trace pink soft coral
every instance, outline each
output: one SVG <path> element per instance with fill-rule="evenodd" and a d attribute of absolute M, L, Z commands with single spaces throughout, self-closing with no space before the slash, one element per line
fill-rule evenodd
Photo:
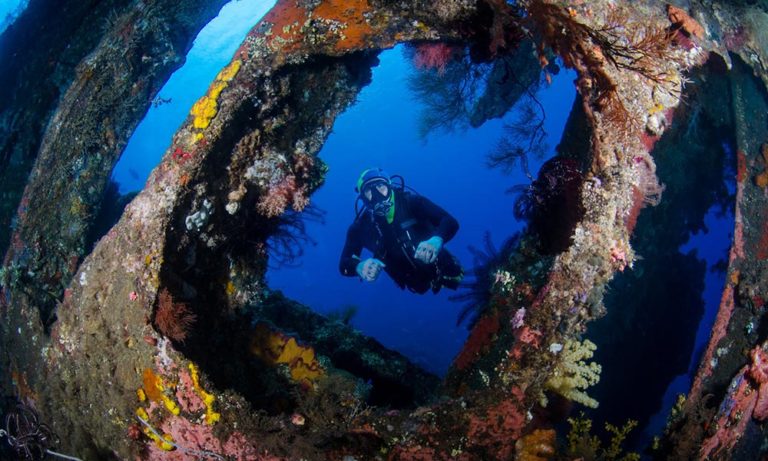
<path fill-rule="evenodd" d="M 768 382 L 768 354 L 759 346 L 751 351 L 752 364 L 750 365 L 749 372 L 749 376 L 758 383 L 761 384 Z"/>
<path fill-rule="evenodd" d="M 761 421 L 768 419 L 768 355 L 763 348 L 758 346 L 753 349 L 751 353 L 752 363 L 749 369 L 748 374 L 759 386 L 757 398 L 753 412 L 753 416 L 756 420 Z"/>
<path fill-rule="evenodd" d="M 271 455 L 240 432 L 234 432 L 228 436 L 224 442 L 215 436 L 212 426 L 205 424 L 193 422 L 178 416 L 173 416 L 165 420 L 161 427 L 164 434 L 169 434 L 177 448 L 171 451 L 165 451 L 161 449 L 154 443 L 148 444 L 148 460 L 180 461 L 192 459 L 209 459 L 222 458 L 253 461 L 278 461 L 282 459 Z"/>
<path fill-rule="evenodd" d="M 265 196 L 258 202 L 258 209 L 267 216 L 272 217 L 280 215 L 290 206 L 296 211 L 302 211 L 309 203 L 309 199 L 306 186 L 298 186 L 295 175 L 288 175 L 276 184 L 270 185 Z"/>

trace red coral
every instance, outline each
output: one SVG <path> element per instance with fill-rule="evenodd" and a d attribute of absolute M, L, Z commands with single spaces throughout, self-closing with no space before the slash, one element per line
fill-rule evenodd
<path fill-rule="evenodd" d="M 759 421 L 765 421 L 768 417 L 768 385 L 764 383 L 759 387 L 758 394 L 754 409 L 752 414 L 753 418 Z"/>
<path fill-rule="evenodd" d="M 524 326 L 515 332 L 515 337 L 523 343 L 528 344 L 536 348 L 539 347 L 542 334 L 540 331 L 530 329 L 528 326 Z"/>
<path fill-rule="evenodd" d="M 739 149 L 737 152 L 737 183 L 743 183 L 747 175 L 747 165 L 746 156 L 743 150 Z"/>
<path fill-rule="evenodd" d="M 179 147 L 177 147 L 172 154 L 172 159 L 174 160 L 178 163 L 184 163 L 184 162 L 192 157 L 191 153 L 185 151 Z"/>
<path fill-rule="evenodd" d="M 142 431 L 138 424 L 130 424 L 127 430 L 127 436 L 132 440 L 140 440 L 142 436 Z"/>
<path fill-rule="evenodd" d="M 222 447 L 224 454 L 229 456 L 233 459 L 249 461 L 278 461 L 280 458 L 266 454 L 261 454 L 261 450 L 260 450 L 240 432 L 233 432 L 229 437 Z"/>
<path fill-rule="evenodd" d="M 708 437 L 702 442 L 699 459 L 721 459 L 722 452 L 732 449 L 744 433 L 747 425 L 750 421 L 749 415 L 753 415 L 758 397 L 748 379 L 743 379 L 747 371 L 746 365 L 736 376 L 729 387 L 729 391 L 724 400 L 728 405 L 720 409 L 713 426 L 717 429 L 715 433 Z"/>
<path fill-rule="evenodd" d="M 499 315 L 495 314 L 481 318 L 475 325 L 466 342 L 462 350 L 454 361 L 454 365 L 458 370 L 462 370 L 470 366 L 485 349 L 489 346 L 500 327 Z"/>
<path fill-rule="evenodd" d="M 640 136 L 641 142 L 648 152 L 652 152 L 656 142 L 658 141 L 660 137 L 656 135 L 650 134 L 647 130 L 643 130 Z"/>
<path fill-rule="evenodd" d="M 148 460 L 179 461 L 184 461 L 192 459 L 210 459 L 216 456 L 245 461 L 277 461 L 281 458 L 267 454 L 265 450 L 259 447 L 240 432 L 233 432 L 224 442 L 214 434 L 213 427 L 209 425 L 190 421 L 181 417 L 173 416 L 166 419 L 158 429 L 163 433 L 170 435 L 172 439 L 178 448 L 170 452 L 163 450 L 153 443 L 147 445 Z"/>
<path fill-rule="evenodd" d="M 494 459 L 511 459 L 515 449 L 515 442 L 521 435 L 527 421 L 525 410 L 519 406 L 523 392 L 516 388 L 512 390 L 516 401 L 509 399 L 502 400 L 498 405 L 487 409 L 484 415 L 471 414 L 469 418 L 469 426 L 467 434 L 468 444 L 486 448 L 488 453 L 494 455 Z"/>
<path fill-rule="evenodd" d="M 758 395 L 753 413 L 753 417 L 760 421 L 768 419 L 768 354 L 762 347 L 758 346 L 751 351 L 752 362 L 747 373 L 759 386 Z"/>
<path fill-rule="evenodd" d="M 426 70 L 436 69 L 439 75 L 444 75 L 446 66 L 454 56 L 454 48 L 444 43 L 425 43 L 416 46 L 413 58 L 413 63 L 416 68 Z"/>
<path fill-rule="evenodd" d="M 517 329 L 514 334 L 516 341 L 513 347 L 508 353 L 509 357 L 518 360 L 523 356 L 524 350 L 527 346 L 530 346 L 537 349 L 539 348 L 542 335 L 540 331 L 531 329 L 527 326 L 522 326 L 522 328 Z"/>
<path fill-rule="evenodd" d="M 702 381 L 712 375 L 712 359 L 718 343 L 725 335 L 734 307 L 734 291 L 733 286 L 729 283 L 724 289 L 719 308 L 706 351 L 701 361 L 702 365 L 692 387 L 690 394 L 696 396 L 700 396 L 700 388 Z"/>
<path fill-rule="evenodd" d="M 638 187 L 632 186 L 632 206 L 629 211 L 625 220 L 625 224 L 629 234 L 631 235 L 637 223 L 637 220 L 641 211 L 645 204 L 644 195 Z"/>
<path fill-rule="evenodd" d="M 189 310 L 188 306 L 184 303 L 178 303 L 174 302 L 168 290 L 164 288 L 159 293 L 157 308 L 155 312 L 154 323 L 160 333 L 169 338 L 178 342 L 184 342 L 189 334 L 190 330 L 196 319 L 196 315 Z"/>
<path fill-rule="evenodd" d="M 752 364 L 750 366 L 748 373 L 750 377 L 758 383 L 761 384 L 768 382 L 768 354 L 762 348 L 758 346 L 751 351 Z"/>

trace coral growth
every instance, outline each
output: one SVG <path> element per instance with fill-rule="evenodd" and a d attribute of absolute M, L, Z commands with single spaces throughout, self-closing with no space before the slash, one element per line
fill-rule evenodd
<path fill-rule="evenodd" d="M 412 61 L 415 67 L 422 70 L 436 70 L 439 75 L 444 75 L 446 66 L 456 54 L 456 49 L 448 44 L 442 43 L 424 43 L 416 46 Z"/>
<path fill-rule="evenodd" d="M 163 451 L 170 451 L 175 448 L 172 437 L 168 434 L 161 434 L 153 427 L 149 424 L 149 415 L 146 409 L 140 407 L 136 410 L 135 414 L 137 418 L 144 426 L 143 433 L 156 444 L 153 447 Z"/>
<path fill-rule="evenodd" d="M 763 171 L 756 175 L 755 180 L 755 184 L 759 187 L 763 189 L 768 188 L 768 143 L 761 144 L 761 153 L 760 160 L 762 164 Z"/>
<path fill-rule="evenodd" d="M 531 433 L 524 436 L 516 441 L 515 461 L 546 461 L 550 459 L 555 455 L 556 441 L 556 434 L 554 430 L 548 429 L 536 429 Z"/>
<path fill-rule="evenodd" d="M 197 318 L 195 314 L 191 312 L 187 304 L 175 302 L 167 289 L 163 288 L 158 295 L 158 301 L 154 316 L 154 324 L 159 332 L 165 336 L 175 341 L 183 343 L 187 338 Z"/>
<path fill-rule="evenodd" d="M 744 433 L 746 426 L 750 421 L 757 402 L 758 396 L 749 380 L 745 376 L 749 367 L 745 366 L 738 372 L 729 385 L 726 396 L 723 400 L 714 419 L 715 424 L 710 427 L 714 430 L 701 443 L 699 452 L 701 459 L 716 459 L 733 448 Z"/>
<path fill-rule="evenodd" d="M 201 386 L 199 382 L 199 372 L 197 368 L 194 364 L 190 363 L 188 367 L 190 373 L 193 389 L 198 397 L 201 399 L 205 408 L 205 422 L 210 425 L 216 423 L 220 418 L 220 414 L 213 410 L 213 404 L 215 400 L 215 396 L 205 391 Z"/>
<path fill-rule="evenodd" d="M 596 345 L 587 339 L 582 342 L 568 339 L 565 343 L 554 371 L 545 384 L 546 388 L 574 401 L 595 409 L 599 403 L 584 392 L 587 387 L 597 384 L 600 378 L 601 366 L 593 361 L 588 363 L 584 360 L 592 358 Z"/>
<path fill-rule="evenodd" d="M 168 434 L 160 434 L 149 424 L 150 416 L 154 409 L 162 408 L 166 408 L 172 415 L 177 416 L 180 412 L 180 408 L 171 397 L 173 394 L 173 385 L 168 383 L 161 377 L 148 368 L 142 372 L 142 379 L 143 387 L 137 390 L 137 395 L 140 402 L 148 404 L 148 408 L 140 407 L 136 409 L 135 413 L 138 418 L 144 425 L 143 431 L 145 435 L 155 442 L 158 448 L 168 451 L 173 449 L 173 441 Z"/>
<path fill-rule="evenodd" d="M 211 121 L 218 111 L 218 100 L 221 93 L 228 85 L 238 72 L 242 64 L 241 60 L 234 60 L 218 74 L 216 78 L 210 87 L 207 94 L 199 99 L 193 106 L 190 113 L 194 117 L 193 124 L 194 128 L 202 130 L 207 129 Z"/>
<path fill-rule="evenodd" d="M 761 384 L 768 382 L 768 354 L 761 347 L 757 347 L 751 351 L 752 362 L 748 371 L 749 375 L 756 383 Z"/>
<path fill-rule="evenodd" d="M 298 146 L 291 159 L 278 152 L 270 152 L 256 159 L 251 166 L 247 168 L 245 175 L 246 179 L 262 188 L 262 194 L 257 205 L 257 209 L 268 218 L 278 216 L 290 207 L 295 211 L 300 212 L 310 204 L 309 193 L 316 164 L 314 157 L 303 152 L 304 147 Z M 234 204 L 234 197 L 230 197 Z"/>
<path fill-rule="evenodd" d="M 535 348 L 539 348 L 542 335 L 540 331 L 533 329 L 526 325 L 524 325 L 515 331 L 515 337 L 519 342 L 523 344 L 527 344 Z"/>
<path fill-rule="evenodd" d="M 179 374 L 179 381 L 176 387 L 176 397 L 182 410 L 189 413 L 194 413 L 202 411 L 206 409 L 206 404 L 203 400 L 200 393 L 195 391 L 199 387 L 198 376 L 193 381 L 193 376 L 185 370 L 181 370 Z M 196 367 L 193 371 L 197 372 Z"/>
<path fill-rule="evenodd" d="M 311 388 L 318 379 L 324 375 L 324 370 L 317 359 L 313 348 L 299 344 L 295 338 L 273 330 L 266 323 L 259 323 L 254 330 L 250 349 L 253 354 L 272 366 L 281 365 L 287 366 L 289 377 L 306 388 Z"/>
<path fill-rule="evenodd" d="M 512 388 L 510 397 L 502 400 L 495 406 L 491 406 L 482 414 L 470 414 L 467 435 L 468 444 L 486 448 L 488 456 L 492 456 L 496 459 L 510 459 L 515 449 L 515 441 L 521 436 L 523 427 L 527 424 L 526 411 L 520 406 L 524 400 L 523 392 L 518 388 Z"/>
<path fill-rule="evenodd" d="M 567 436 L 568 446 L 567 451 L 568 459 L 601 460 L 639 461 L 640 457 L 636 452 L 623 453 L 621 446 L 629 434 L 637 425 L 637 421 L 630 420 L 620 428 L 609 423 L 605 423 L 605 429 L 611 436 L 608 447 L 603 447 L 603 441 L 597 436 L 592 434 L 592 421 L 581 414 L 580 418 L 567 418 L 571 427 Z"/>
<path fill-rule="evenodd" d="M 656 172 L 656 166 L 652 158 L 648 155 L 638 155 L 633 158 L 632 170 L 636 177 L 636 185 L 632 187 L 632 195 L 631 206 L 627 211 L 625 217 L 625 224 L 630 235 L 632 233 L 637 223 L 637 219 L 642 209 L 649 205 L 654 207 L 660 203 L 665 186 L 659 182 Z M 645 145 L 650 153 L 658 136 L 651 138 L 648 136 L 647 131 L 644 131 L 643 138 L 652 139 L 651 145 Z"/>
<path fill-rule="evenodd" d="M 632 114 L 619 96 L 617 83 L 607 69 L 612 68 L 638 75 L 661 88 L 674 88 L 665 69 L 660 67 L 660 63 L 673 63 L 678 62 L 672 42 L 672 36 L 667 29 L 652 21 L 645 21 L 632 15 L 627 7 L 619 6 L 610 8 L 602 18 L 602 24 L 587 25 L 576 18 L 574 11 L 544 2 L 531 2 L 528 11 L 542 33 L 543 41 L 539 48 L 540 54 L 544 54 L 545 45 L 551 47 L 562 59 L 566 66 L 576 69 L 582 75 L 589 77 L 578 80 L 579 91 L 585 97 L 589 95 L 595 110 L 601 114 L 601 118 L 625 135 L 637 130 L 643 121 L 639 116 Z M 585 14 L 592 15 L 586 10 Z"/>
<path fill-rule="evenodd" d="M 277 50 L 281 50 L 285 53 L 289 53 L 294 51 L 300 47 L 302 38 L 301 27 L 307 20 L 308 12 L 300 5 L 290 2 L 278 2 L 263 18 L 263 24 L 272 26 L 269 31 L 264 31 L 270 39 L 269 43 L 272 49 Z M 245 59 L 247 57 L 247 47 L 243 46 L 237 53 Z M 254 33 L 259 32 L 263 32 L 254 27 Z"/>
<path fill-rule="evenodd" d="M 523 34 L 518 20 L 519 11 L 505 0 L 483 0 L 482 10 L 488 9 L 491 17 L 490 24 L 480 32 L 477 39 L 478 43 L 473 50 L 473 55 L 479 60 L 484 60 L 493 58 L 508 52 L 518 46 L 522 38 Z"/>
<path fill-rule="evenodd" d="M 309 199 L 306 187 L 297 185 L 296 176 L 290 175 L 283 178 L 276 183 L 270 185 L 265 196 L 259 201 L 258 208 L 266 217 L 274 217 L 280 215 L 290 206 L 296 211 L 302 211 L 309 203 Z"/>
<path fill-rule="evenodd" d="M 372 10 L 371 6 L 367 0 L 347 0 L 342 2 L 328 1 L 320 3 L 313 12 L 313 16 L 330 20 L 342 25 L 338 34 L 339 38 L 335 45 L 336 51 L 351 50 L 361 48 L 365 45 L 366 41 L 372 38 L 374 31 L 368 21 Z"/>
<path fill-rule="evenodd" d="M 166 382 L 157 375 L 153 373 L 151 369 L 145 369 L 143 375 L 143 381 L 145 394 L 151 401 L 161 405 L 174 415 L 179 415 L 181 410 L 178 404 L 172 397 L 174 396 L 175 384 Z M 141 401 L 140 393 L 139 397 Z"/>
<path fill-rule="evenodd" d="M 293 2 L 278 2 L 265 16 L 262 22 L 263 27 L 254 28 L 236 54 L 244 59 L 248 59 L 248 47 L 244 45 L 251 41 L 256 41 L 260 35 L 267 36 L 267 46 L 282 59 L 300 49 L 304 41 L 329 45 L 334 52 L 342 52 L 362 48 L 374 35 L 376 31 L 370 24 L 373 11 L 367 0 L 354 0 L 343 2 L 334 1 L 315 3 L 314 7 Z"/>
<path fill-rule="evenodd" d="M 220 419 L 220 414 L 213 410 L 214 396 L 203 389 L 199 382 L 199 372 L 195 364 L 189 363 L 188 370 L 180 370 L 178 382 L 173 382 L 171 378 L 162 376 L 148 368 L 143 371 L 142 376 L 143 387 L 137 390 L 138 401 L 144 405 L 136 408 L 135 415 L 143 427 L 140 431 L 154 442 L 150 452 L 179 451 L 185 456 L 196 456 L 207 453 L 199 451 L 209 445 L 213 437 L 208 437 L 202 442 L 192 441 L 186 436 L 190 431 L 199 432 L 211 432 L 206 426 L 211 426 Z M 199 423 L 191 423 L 187 419 L 198 419 L 198 414 L 204 409 L 204 416 L 199 417 Z M 177 429 L 180 424 L 188 427 L 187 431 L 181 432 Z M 160 421 L 156 427 L 154 421 Z M 137 435 L 133 429 L 133 438 Z M 168 410 L 166 414 L 162 409 Z"/>
<path fill-rule="evenodd" d="M 461 351 L 454 361 L 454 365 L 457 369 L 462 370 L 468 367 L 476 361 L 487 349 L 491 344 L 494 337 L 500 329 L 500 321 L 499 314 L 489 314 L 477 321 L 470 334 Z"/>
<path fill-rule="evenodd" d="M 59 427 L 73 427 L 72 448 L 113 449 L 115 458 L 136 457 L 124 435 L 129 424 L 131 437 L 155 439 L 140 455 L 162 459 L 189 459 L 214 452 L 235 459 L 259 459 L 266 451 L 290 453 L 289 459 L 328 459 L 329 450 L 356 450 L 362 434 L 370 440 L 356 460 L 384 456 L 389 446 L 404 459 L 461 459 L 445 446 L 486 459 L 537 459 L 551 455 L 552 432 L 538 429 L 546 415 L 535 406 L 548 371 L 554 371 L 546 387 L 588 405 L 597 403 L 583 392 L 598 379 L 599 365 L 585 361 L 593 354 L 589 342 L 556 343 L 584 331 L 587 322 L 601 313 L 601 300 L 607 281 L 635 257 L 626 240 L 642 204 L 659 196 L 642 182 L 655 174 L 639 137 L 647 126 L 646 147 L 651 147 L 669 121 L 684 63 L 682 47 L 670 46 L 670 30 L 658 4 L 636 6 L 629 2 L 450 0 L 429 3 L 360 0 L 296 1 L 281 1 L 245 40 L 242 70 L 236 60 L 216 78 L 205 97 L 198 101 L 152 179 L 109 238 L 100 241 L 57 311 L 55 336 L 40 330 L 38 299 L 26 295 L 33 290 L 44 292 L 54 284 L 24 285 L 4 305 L 3 352 L 26 360 L 43 407 Z M 576 72 L 589 141 L 579 152 L 581 163 L 560 159 L 548 164 L 520 206 L 543 243 L 541 251 L 558 257 L 541 258 L 531 236 L 519 250 L 537 261 L 518 265 L 509 261 L 487 272 L 491 295 L 457 361 L 450 385 L 462 397 L 434 399 L 432 407 L 411 412 L 379 407 L 360 411 L 361 400 L 322 389 L 327 372 L 313 348 L 282 332 L 314 327 L 313 322 L 285 318 L 278 329 L 250 324 L 266 296 L 264 240 L 245 242 L 243 237 L 289 210 L 303 211 L 319 177 L 315 157 L 338 115 L 359 93 L 380 50 L 398 42 L 460 43 L 460 61 L 438 46 L 420 61 L 448 77 L 457 68 L 450 99 L 433 92 L 445 105 L 438 126 L 452 126 L 454 115 L 471 124 L 498 116 L 510 93 L 494 92 L 504 102 L 475 118 L 471 113 L 479 92 L 461 92 L 465 84 L 489 89 L 493 79 L 513 81 L 509 63 L 469 65 L 473 58 L 504 58 L 524 34 L 542 43 L 531 67 L 538 81 L 552 46 Z M 79 117 L 92 107 L 105 120 L 115 106 L 140 115 L 177 60 L 151 40 L 120 49 L 106 67 L 147 68 L 152 80 L 140 76 L 133 88 L 119 88 L 119 98 L 135 90 L 146 105 L 113 105 L 99 87 L 79 87 L 78 105 L 62 105 L 52 120 L 35 118 L 83 144 L 49 143 L 62 154 L 84 152 L 111 168 L 106 150 L 117 152 L 137 121 L 126 114 L 96 137 L 69 128 L 64 118 Z M 43 256 L 13 272 L 40 281 L 40 273 L 56 282 L 49 304 L 54 304 L 87 249 L 71 250 L 82 241 L 64 242 L 61 254 L 51 250 L 61 242 L 36 217 L 24 226 L 44 230 L 14 236 L 13 264 L 30 248 Z M 712 425 L 711 452 L 732 446 L 733 434 L 744 430 L 754 393 L 754 420 L 763 418 L 765 357 L 758 351 L 729 392 L 716 426 L 733 428 L 729 434 Z M 157 294 L 161 280 L 193 294 L 197 314 L 207 303 L 205 331 L 185 303 L 175 303 L 167 289 L 159 291 L 152 321 L 155 328 L 173 341 L 196 340 L 180 354 L 146 327 L 143 303 Z M 348 347 L 340 360 L 329 341 L 350 338 L 318 332 L 300 334 L 326 356 L 350 365 L 363 381 L 374 375 L 367 353 Z M 159 39 L 188 44 L 187 24 L 153 22 L 163 9 L 140 2 L 122 2 L 137 9 L 136 29 L 173 32 L 153 34 Z M 93 202 L 57 189 L 45 195 L 77 220 L 53 220 L 56 231 L 84 226 Z M 731 336 L 730 313 L 743 314 L 742 301 L 765 293 L 742 295 L 757 277 L 745 271 L 744 283 L 731 282 L 727 316 L 719 318 L 713 340 Z M 751 213 L 738 222 L 733 254 L 752 253 L 756 226 Z M 394 386 L 406 380 L 398 361 L 382 359 L 393 377 L 374 390 L 407 394 Z M 201 360 L 220 390 L 215 395 L 202 389 L 199 369 L 179 365 L 191 357 Z M 107 176 L 102 170 L 72 168 L 64 157 L 50 177 Z M 145 433 L 124 411 L 139 378 L 144 386 L 136 395 L 146 403 L 137 413 Z M 198 245 L 187 230 L 216 234 L 217 248 Z M 695 24 L 676 12 L 670 19 L 695 38 Z M 356 422 L 332 427 L 319 413 Z M 43 159 L 35 174 L 46 173 L 59 157 Z M 523 289 L 543 294 L 535 301 L 519 302 Z M 150 349 L 165 364 L 146 369 Z M 63 275 L 36 263 L 54 258 Z M 328 406 L 313 414 L 306 403 L 312 398 Z M 652 96 L 661 87 L 672 102 L 662 104 Z M 128 72 L 112 80 L 129 82 L 137 75 Z M 739 173 L 742 185 L 746 170 L 741 152 Z M 745 346 L 743 340 L 730 350 L 733 357 Z M 51 385 L 39 386 L 40 376 L 51 377 Z M 765 335 L 762 323 L 750 338 Z M 113 386 L 99 388 L 108 378 Z"/>
<path fill-rule="evenodd" d="M 758 388 L 758 394 L 753 413 L 752 415 L 756 420 L 761 421 L 768 419 L 768 355 L 762 347 L 758 346 L 752 350 L 751 355 L 752 362 L 747 373 Z"/>
<path fill-rule="evenodd" d="M 220 438 L 211 426 L 203 424 L 198 424 L 187 419 L 179 417 L 172 417 L 165 420 L 159 429 L 165 432 L 166 447 L 155 444 L 149 446 L 149 460 L 182 461 L 193 459 L 231 459 L 257 461 L 277 461 L 281 459 L 266 453 L 239 431 L 235 431 L 229 434 L 224 438 Z"/>

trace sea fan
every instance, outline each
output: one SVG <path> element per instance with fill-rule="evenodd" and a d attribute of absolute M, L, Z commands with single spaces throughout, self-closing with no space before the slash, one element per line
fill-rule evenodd
<path fill-rule="evenodd" d="M 325 211 L 309 204 L 302 212 L 289 210 L 269 220 L 264 227 L 270 231 L 267 244 L 270 266 L 274 269 L 285 267 L 297 267 L 296 261 L 304 254 L 303 247 L 308 244 L 313 246 L 318 243 L 307 234 L 307 222 L 324 224 Z"/>
<path fill-rule="evenodd" d="M 163 288 L 159 293 L 157 309 L 155 310 L 154 323 L 158 331 L 171 340 L 182 343 L 186 340 L 193 325 L 197 317 L 194 313 L 190 311 L 188 305 L 184 303 L 175 302 L 167 289 Z"/>

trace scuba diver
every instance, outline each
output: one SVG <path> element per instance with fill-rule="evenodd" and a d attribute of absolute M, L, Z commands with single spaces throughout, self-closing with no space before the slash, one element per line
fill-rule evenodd
<path fill-rule="evenodd" d="M 347 231 L 346 242 L 340 258 L 340 272 L 346 276 L 359 276 L 363 281 L 374 282 L 383 269 L 400 288 L 421 294 L 431 289 L 435 294 L 443 287 L 456 290 L 463 276 L 463 270 L 457 259 L 445 249 L 444 245 L 456 234 L 459 225 L 455 218 L 426 198 L 414 192 L 406 191 L 403 178 L 399 176 L 390 177 L 380 168 L 364 170 L 357 182 L 356 218 Z M 364 248 L 372 253 L 372 257 L 361 259 L 361 253 Z M 400 186 L 393 187 L 392 178 L 400 178 Z M 358 211 L 358 205 L 362 200 L 363 208 Z"/>

